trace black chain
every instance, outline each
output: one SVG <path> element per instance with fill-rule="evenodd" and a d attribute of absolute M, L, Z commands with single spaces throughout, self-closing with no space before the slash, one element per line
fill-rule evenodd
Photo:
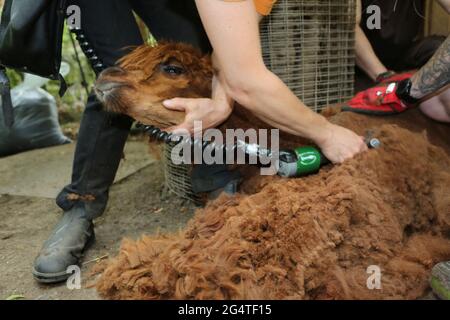
<path fill-rule="evenodd" d="M 89 42 L 86 36 L 81 28 L 70 28 L 70 32 L 74 34 L 83 52 L 86 56 L 88 58 L 89 62 L 96 73 L 98 74 L 107 68 L 102 62 L 101 60 L 95 52 L 94 48 L 92 46 Z"/>
<path fill-rule="evenodd" d="M 167 132 L 159 128 L 152 125 L 144 125 L 139 123 L 135 126 L 140 129 L 150 137 L 158 141 L 170 144 L 176 145 L 180 143 L 184 143 L 189 144 L 194 148 L 200 148 L 203 150 L 209 147 L 212 152 L 235 152 L 238 148 L 238 144 L 236 143 L 227 146 L 226 144 L 217 144 L 213 141 L 204 141 L 190 137 L 176 135 L 172 133 Z"/>

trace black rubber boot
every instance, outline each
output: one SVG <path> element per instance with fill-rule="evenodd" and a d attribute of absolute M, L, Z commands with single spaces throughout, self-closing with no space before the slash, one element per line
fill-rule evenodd
<path fill-rule="evenodd" d="M 211 165 L 201 164 L 199 165 L 194 165 L 191 175 L 192 189 L 195 193 L 200 194 L 200 193 L 207 194 L 207 199 L 212 200 L 217 199 L 223 192 L 229 195 L 233 195 L 238 192 L 238 188 L 242 178 L 238 170 L 229 170 L 227 165 L 223 164 L 215 164 Z"/>
<path fill-rule="evenodd" d="M 235 177 L 234 179 L 230 181 L 223 187 L 215 190 L 208 193 L 208 200 L 214 200 L 218 198 L 223 193 L 227 194 L 228 196 L 232 196 L 236 194 L 237 193 L 239 189 L 239 185 L 242 181 L 243 180 L 239 177 Z"/>
<path fill-rule="evenodd" d="M 233 189 L 239 184 L 241 178 L 240 173 L 236 170 L 233 171 L 228 169 L 228 166 L 224 164 L 213 164 L 211 165 L 201 164 L 199 165 L 194 165 L 191 174 L 192 188 L 195 193 L 207 193 L 228 190 L 227 193 L 234 193 L 237 191 Z"/>
<path fill-rule="evenodd" d="M 66 272 L 68 267 L 74 265 L 78 265 L 83 252 L 95 241 L 95 237 L 93 223 L 87 216 L 83 205 L 80 204 L 65 212 L 62 218 L 53 230 L 50 237 L 44 244 L 39 254 L 35 260 L 33 270 L 33 276 L 38 282 L 45 283 L 55 283 L 65 281 L 71 274 Z"/>

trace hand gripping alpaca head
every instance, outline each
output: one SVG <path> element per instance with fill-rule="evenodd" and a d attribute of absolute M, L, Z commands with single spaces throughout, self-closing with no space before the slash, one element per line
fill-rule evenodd
<path fill-rule="evenodd" d="M 112 112 L 126 114 L 145 124 L 149 124 L 164 128 L 181 123 L 184 118 L 184 113 L 166 109 L 162 104 L 163 100 L 179 97 L 191 98 L 210 97 L 213 72 L 209 56 L 204 56 L 190 45 L 178 43 L 162 43 L 155 47 L 144 45 L 137 48 L 120 60 L 117 66 L 109 68 L 102 72 L 96 82 L 94 90 L 98 98 L 103 104 L 106 110 Z"/>

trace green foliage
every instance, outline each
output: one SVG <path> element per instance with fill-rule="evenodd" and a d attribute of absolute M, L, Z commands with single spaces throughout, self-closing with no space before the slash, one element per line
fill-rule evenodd
<path fill-rule="evenodd" d="M 6 300 L 20 300 L 25 299 L 25 296 L 21 295 L 12 295 L 8 297 L 7 296 Z"/>
<path fill-rule="evenodd" d="M 22 75 L 19 73 L 13 70 L 9 69 L 7 69 L 7 73 L 6 71 L 8 78 L 9 78 L 11 87 L 13 87 L 19 84 L 22 80 Z"/>
<path fill-rule="evenodd" d="M 157 45 L 157 41 L 150 32 L 146 40 L 146 43 L 152 47 L 153 47 Z"/>

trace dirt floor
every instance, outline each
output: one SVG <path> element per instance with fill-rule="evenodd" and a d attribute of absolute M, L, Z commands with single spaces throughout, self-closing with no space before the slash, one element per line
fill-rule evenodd
<path fill-rule="evenodd" d="M 189 202 L 168 197 L 168 193 L 164 190 L 162 167 L 160 161 L 154 161 L 138 171 L 121 180 L 112 187 L 108 209 L 102 217 L 96 221 L 96 244 L 87 252 L 82 269 L 82 275 L 83 285 L 81 290 L 69 290 L 64 283 L 60 285 L 44 286 L 38 284 L 32 279 L 31 269 L 32 263 L 42 244 L 59 218 L 60 210 L 54 203 L 53 199 L 41 197 L 0 195 L 0 299 L 5 299 L 13 295 L 20 295 L 28 299 L 99 299 L 95 289 L 87 289 L 85 285 L 89 280 L 87 276 L 83 277 L 94 263 L 95 259 L 115 255 L 123 237 L 137 238 L 144 233 L 149 234 L 175 232 L 184 226 L 193 214 L 194 208 Z"/>
<path fill-rule="evenodd" d="M 157 161 L 136 166 L 112 187 L 109 206 L 104 216 L 96 221 L 97 241 L 85 257 L 82 269 L 83 289 L 70 291 L 65 284 L 54 286 L 39 286 L 31 276 L 32 261 L 61 213 L 52 199 L 39 196 L 0 195 L 0 300 L 18 294 L 28 299 L 99 299 L 96 289 L 86 289 L 86 283 L 94 280 L 89 275 L 99 258 L 112 258 L 98 286 L 104 296 L 116 298 L 171 298 L 175 297 L 194 298 L 216 297 L 249 298 L 417 298 L 428 292 L 427 279 L 431 266 L 440 260 L 450 258 L 448 239 L 449 227 L 448 165 L 450 158 L 449 126 L 432 123 L 416 112 L 399 117 L 373 118 L 355 115 L 337 116 L 340 123 L 357 129 L 362 135 L 366 129 L 377 129 L 385 145 L 382 150 L 372 151 L 342 166 L 324 168 L 319 175 L 286 181 L 273 177 L 246 181 L 242 194 L 234 199 L 220 199 L 194 215 L 194 206 L 170 196 L 164 189 L 161 163 Z M 368 264 L 380 265 L 383 269 L 383 291 L 369 293 L 365 287 Z M 123 238 L 139 239 L 143 234 L 148 235 L 139 241 L 126 241 L 119 250 Z M 13 186 L 14 175 L 9 172 L 9 183 Z M 428 129 L 428 138 L 423 132 Z"/>

